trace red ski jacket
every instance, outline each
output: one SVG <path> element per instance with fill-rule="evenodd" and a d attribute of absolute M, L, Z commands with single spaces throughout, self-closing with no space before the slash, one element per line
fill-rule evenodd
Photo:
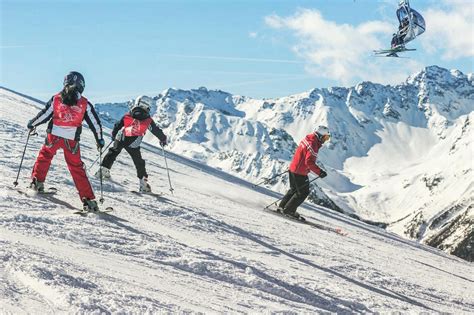
<path fill-rule="evenodd" d="M 73 106 L 63 104 L 60 93 L 57 93 L 53 98 L 53 104 L 52 102 L 53 110 L 53 124 L 57 126 L 74 127 L 80 127 L 84 118 L 88 105 L 88 101 L 85 97 L 81 97 L 78 101 L 76 105 L 71 105 Z"/>
<path fill-rule="evenodd" d="M 134 136 L 144 136 L 146 132 L 152 121 L 152 119 L 151 118 L 147 118 L 143 120 L 134 119 L 130 114 L 131 113 L 127 113 L 124 117 L 123 119 L 124 125 L 124 132 L 125 136 L 129 137 Z"/>
<path fill-rule="evenodd" d="M 322 145 L 316 134 L 313 133 L 309 134 L 302 140 L 297 148 L 292 161 L 289 168 L 290 172 L 300 175 L 308 175 L 310 171 L 314 172 L 315 174 L 320 175 L 321 170 L 316 164 L 317 154 L 319 149 Z"/>
<path fill-rule="evenodd" d="M 48 121 L 47 133 L 49 133 L 70 140 L 79 141 L 82 130 L 82 120 L 85 120 L 93 133 L 97 141 L 102 138 L 102 128 L 100 120 L 92 104 L 87 99 L 83 97 L 73 106 L 63 106 L 60 94 L 59 92 L 48 101 L 46 105 L 29 123 L 34 127 L 38 126 Z"/>

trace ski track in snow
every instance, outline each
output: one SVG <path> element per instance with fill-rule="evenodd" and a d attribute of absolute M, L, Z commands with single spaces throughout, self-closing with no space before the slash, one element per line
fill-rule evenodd
<path fill-rule="evenodd" d="M 44 136 L 44 126 L 39 129 L 40 137 L 32 137 L 17 188 L 12 188 L 26 137 L 25 124 L 38 110 L 32 101 L 1 89 L 0 98 L 0 145 L 2 150 L 0 192 L 0 313 L 47 313 L 102 312 L 106 313 L 201 312 L 259 312 L 375 313 L 392 311 L 474 313 L 474 270 L 471 264 L 441 251 L 419 244 L 320 207 L 308 205 L 300 211 L 309 219 L 329 226 L 342 228 L 350 234 L 345 237 L 267 214 L 260 209 L 281 195 L 265 189 L 252 190 L 250 183 L 185 158 L 170 154 L 168 162 L 175 193 L 170 195 L 161 149 L 145 144 L 143 153 L 154 192 L 163 192 L 163 196 L 139 195 L 131 193 L 138 185 L 132 161 L 125 151 L 121 154 L 112 169 L 113 180 L 104 184 L 104 206 L 113 206 L 115 211 L 109 214 L 80 216 L 72 214 L 81 205 L 60 151 L 53 161 L 46 184 L 59 188 L 58 193 L 52 196 L 37 196 L 27 191 L 28 177 Z M 84 128 L 81 149 L 86 167 L 97 157 L 91 132 Z M 91 176 L 97 170 L 97 165 L 89 171 L 92 184 L 99 198 L 99 181 Z M 12 107 L 19 113 L 12 116 Z"/>

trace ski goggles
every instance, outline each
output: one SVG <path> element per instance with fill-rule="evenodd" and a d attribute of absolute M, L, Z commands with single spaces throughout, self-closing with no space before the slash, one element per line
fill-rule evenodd
<path fill-rule="evenodd" d="M 326 134 L 322 136 L 321 139 L 322 143 L 324 143 L 330 140 L 331 137 L 330 134 Z"/>

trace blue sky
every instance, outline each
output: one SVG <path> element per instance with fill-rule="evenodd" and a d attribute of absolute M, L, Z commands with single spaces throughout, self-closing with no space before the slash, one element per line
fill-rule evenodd
<path fill-rule="evenodd" d="M 202 86 L 258 98 L 283 96 L 303 92 L 315 87 L 348 86 L 364 80 L 394 84 L 403 80 L 408 75 L 432 64 L 460 70 L 465 73 L 473 72 L 473 14 L 474 0 L 411 0 L 411 5 L 426 17 L 428 31 L 408 46 L 419 49 L 410 55 L 410 59 L 375 58 L 371 56 L 372 49 L 388 47 L 392 33 L 397 27 L 395 12 L 399 0 L 307 0 L 247 0 L 99 1 L 58 1 L 14 1 L 0 0 L 1 8 L 0 85 L 46 100 L 61 88 L 63 76 L 72 69 L 84 74 L 86 81 L 85 95 L 93 102 L 124 101 L 141 94 L 155 95 L 169 87 L 188 89 Z"/>

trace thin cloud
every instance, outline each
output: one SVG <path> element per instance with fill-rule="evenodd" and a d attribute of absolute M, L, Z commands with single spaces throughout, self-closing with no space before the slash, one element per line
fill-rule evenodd
<path fill-rule="evenodd" d="M 0 45 L 0 49 L 9 49 L 26 48 L 33 48 L 44 47 L 48 47 L 48 45 Z"/>
<path fill-rule="evenodd" d="M 258 33 L 256 32 L 249 32 L 249 37 L 252 38 L 257 38 L 258 37 Z"/>
<path fill-rule="evenodd" d="M 256 72 L 234 71 L 230 71 L 208 70 L 178 70 L 175 72 L 180 73 L 210 73 L 217 74 L 234 75 L 238 75 L 257 76 L 261 76 L 282 77 L 291 77 L 296 75 L 298 74 L 292 73 L 284 73 L 262 72 Z"/>
<path fill-rule="evenodd" d="M 293 63 L 300 64 L 304 62 L 296 60 L 275 59 L 253 58 L 237 57 L 215 56 L 188 55 L 176 54 L 162 54 L 159 56 L 177 57 L 179 58 L 198 59 L 223 60 L 226 61 L 258 62 L 273 63 Z"/>
<path fill-rule="evenodd" d="M 415 61 L 403 62 L 397 62 L 397 67 L 388 72 L 386 66 L 388 60 L 384 58 L 374 58 L 371 51 L 389 46 L 387 42 L 394 30 L 394 24 L 381 21 L 368 21 L 357 25 L 341 24 L 325 19 L 318 10 L 300 9 L 293 16 L 283 17 L 276 15 L 266 16 L 265 21 L 267 25 L 278 30 L 291 30 L 297 42 L 291 47 L 295 54 L 306 62 L 306 70 L 313 75 L 339 81 L 347 86 L 361 80 L 370 80 L 387 84 L 399 83 L 411 73 L 419 69 L 422 65 Z"/>

